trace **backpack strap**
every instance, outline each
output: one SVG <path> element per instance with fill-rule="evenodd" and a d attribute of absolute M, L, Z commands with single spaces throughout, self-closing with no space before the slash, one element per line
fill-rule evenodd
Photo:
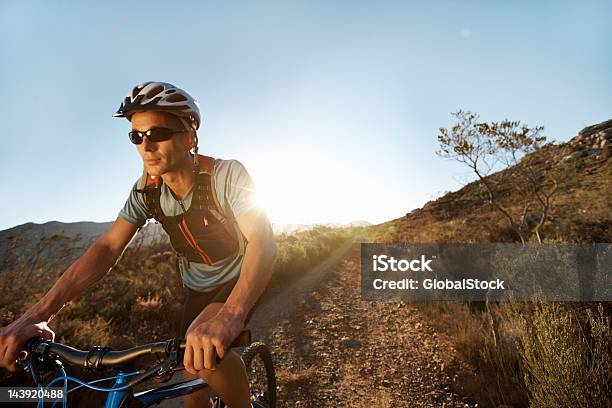
<path fill-rule="evenodd" d="M 162 210 L 160 201 L 161 193 L 161 187 L 163 183 L 163 179 L 159 176 L 149 176 L 145 169 L 139 183 L 139 187 L 136 191 L 143 194 L 145 205 L 148 211 L 147 219 L 153 218 L 158 221 L 163 223 L 164 215 Z"/>
<path fill-rule="evenodd" d="M 229 205 L 223 208 L 218 199 L 215 181 L 215 168 L 214 170 L 215 159 L 211 157 L 199 155 L 200 168 L 196 178 L 197 185 L 192 200 L 192 205 L 197 205 L 199 209 L 207 209 L 226 229 L 237 241 L 239 245 L 239 255 L 244 255 L 246 246 L 246 241 L 240 229 Z"/>

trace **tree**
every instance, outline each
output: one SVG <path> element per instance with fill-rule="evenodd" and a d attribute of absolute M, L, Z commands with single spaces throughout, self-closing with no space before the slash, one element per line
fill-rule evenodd
<path fill-rule="evenodd" d="M 456 160 L 468 166 L 476 175 L 484 187 L 489 203 L 502 214 L 523 244 L 527 241 L 530 234 L 534 234 L 539 242 L 542 242 L 540 231 L 550 212 L 553 197 L 557 190 L 557 182 L 553 177 L 544 174 L 540 166 L 530 160 L 523 160 L 526 156 L 541 149 L 547 138 L 541 134 L 544 128 L 540 126 L 531 128 L 516 121 L 504 120 L 500 122 L 480 122 L 478 115 L 468 111 L 459 111 L 451 113 L 458 122 L 449 129 L 441 128 L 437 138 L 441 149 L 436 152 L 439 156 Z M 521 216 L 514 214 L 509 206 L 502 204 L 501 199 L 504 193 L 510 193 L 514 191 L 522 202 Z M 540 208 L 540 213 L 528 214 L 533 207 Z M 495 179 L 489 176 L 496 170 L 501 170 Z"/>

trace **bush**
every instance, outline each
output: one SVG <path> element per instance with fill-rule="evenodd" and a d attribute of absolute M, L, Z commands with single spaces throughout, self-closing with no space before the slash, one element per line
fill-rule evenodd
<path fill-rule="evenodd" d="M 531 407 L 612 407 L 612 332 L 610 317 L 605 315 L 603 308 L 600 304 L 595 314 L 590 308 L 586 310 L 586 320 L 583 325 L 574 311 L 563 309 L 559 304 L 539 304 L 534 311 L 532 323 L 523 318 L 522 324 L 523 330 L 520 352 L 523 360 L 525 384 L 531 396 Z"/>
<path fill-rule="evenodd" d="M 277 247 L 277 255 L 272 282 L 272 286 L 281 285 L 298 277 L 309 269 L 326 259 L 330 254 L 355 233 L 354 229 L 340 229 L 321 226 L 310 230 L 297 233 L 291 235 L 283 234 L 276 237 Z"/>

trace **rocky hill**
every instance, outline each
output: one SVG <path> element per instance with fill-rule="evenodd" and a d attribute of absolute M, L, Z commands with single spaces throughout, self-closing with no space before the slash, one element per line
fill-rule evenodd
<path fill-rule="evenodd" d="M 43 224 L 29 223 L 23 224 L 0 232 L 0 273 L 6 270 L 23 270 L 26 278 L 36 271 L 44 270 L 50 273 L 60 272 L 64 270 L 84 253 L 91 244 L 106 232 L 112 223 L 82 222 L 67 223 L 52 221 Z M 148 223 L 132 241 L 131 245 L 146 245 L 167 240 L 159 225 L 154 223 Z"/>
<path fill-rule="evenodd" d="M 612 242 L 612 159 L 612 119 L 585 128 L 566 143 L 547 145 L 522 159 L 517 166 L 532 166 L 545 177 L 555 179 L 559 189 L 553 198 L 551 210 L 543 227 L 543 233 L 546 241 L 585 242 Z M 387 222 L 373 228 L 378 239 L 394 242 L 511 242 L 518 241 L 504 219 L 487 200 L 482 183 L 474 181 L 457 191 L 451 192 L 408 213 L 404 217 Z M 500 202 L 516 216 L 520 216 L 522 208 L 522 197 L 513 190 L 511 182 L 503 185 L 500 191 Z M 512 180 L 519 169 L 512 168 L 490 175 L 489 179 L 500 184 L 501 180 Z M 526 214 L 526 218 L 538 218 L 539 214 L 536 207 Z"/>

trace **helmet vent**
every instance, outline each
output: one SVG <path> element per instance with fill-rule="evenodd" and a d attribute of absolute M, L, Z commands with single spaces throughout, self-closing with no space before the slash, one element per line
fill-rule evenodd
<path fill-rule="evenodd" d="M 132 89 L 131 95 L 133 98 L 137 96 L 140 90 L 141 89 L 143 89 L 139 86 L 137 86 Z"/>
<path fill-rule="evenodd" d="M 174 103 L 187 101 L 187 98 L 184 96 L 180 94 L 174 94 L 170 96 L 164 99 L 169 102 Z"/>
<path fill-rule="evenodd" d="M 161 86 L 157 86 L 155 87 L 146 93 L 146 99 L 151 98 L 157 95 L 161 92 L 162 92 L 164 88 Z"/>

